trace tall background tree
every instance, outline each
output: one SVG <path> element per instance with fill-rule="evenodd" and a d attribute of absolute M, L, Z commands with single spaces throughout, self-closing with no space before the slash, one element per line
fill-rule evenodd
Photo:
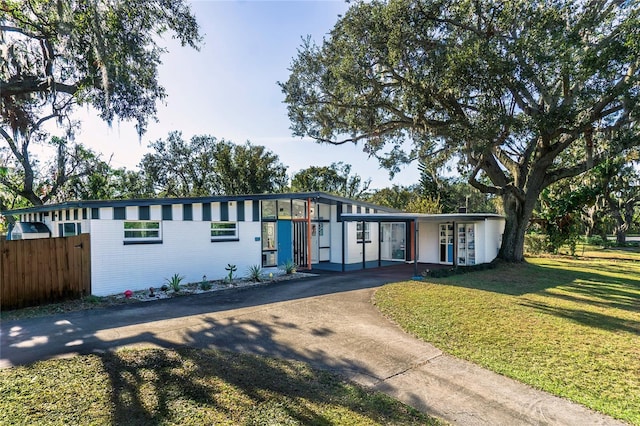
<path fill-rule="evenodd" d="M 418 159 L 441 166 L 448 160 L 456 160 L 469 183 L 482 192 L 501 196 L 506 225 L 499 257 L 509 261 L 522 261 L 525 233 L 541 192 L 554 183 L 580 174 L 638 144 L 640 37 L 639 3 L 608 0 L 593 2 L 570 0 L 560 2 L 445 0 L 355 1 L 320 46 L 307 39 L 292 62 L 290 78 L 282 84 L 294 135 L 310 137 L 325 144 L 362 143 L 365 151 L 379 158 L 382 164 L 394 171 L 398 164 Z"/>
<path fill-rule="evenodd" d="M 371 183 L 371 179 L 363 179 L 360 175 L 351 173 L 351 165 L 340 162 L 335 162 L 328 166 L 313 166 L 302 170 L 293 175 L 290 188 L 294 191 L 322 191 L 349 198 L 356 199 L 364 199 Z"/>
<path fill-rule="evenodd" d="M 629 156 L 610 159 L 599 169 L 602 194 L 607 211 L 614 223 L 614 233 L 618 244 L 622 245 L 626 243 L 626 234 L 634 227 L 634 221 L 638 221 L 637 208 L 640 204 L 640 160 L 639 153 L 635 152 Z"/>
<path fill-rule="evenodd" d="M 145 132 L 149 119 L 155 119 L 157 101 L 166 98 L 165 89 L 157 83 L 158 68 L 163 50 L 157 43 L 161 36 L 169 32 L 183 44 L 196 48 L 200 41 L 198 26 L 186 2 L 182 0 L 151 0 L 142 2 L 119 0 L 75 0 L 61 1 L 39 0 L 1 0 L 0 5 L 0 136 L 16 164 L 12 166 L 14 177 L 20 176 L 18 194 L 31 204 L 39 205 L 54 197 L 55 193 L 39 191 L 46 186 L 38 182 L 38 169 L 32 153 L 32 145 L 46 143 L 50 138 L 45 128 L 47 122 L 56 122 L 66 134 L 66 139 L 71 138 L 77 125 L 72 118 L 73 111 L 80 105 L 93 107 L 101 118 L 109 123 L 117 119 L 134 121 L 140 135 Z M 57 175 L 54 179 L 65 180 L 66 176 Z M 51 186 L 51 191 L 62 186 Z"/>
<path fill-rule="evenodd" d="M 287 169 L 279 160 L 278 156 L 263 147 L 250 144 L 239 145 L 207 135 L 193 136 L 190 141 L 185 141 L 180 132 L 171 132 L 165 140 L 160 139 L 148 145 L 154 151 L 145 155 L 140 164 L 140 172 L 144 180 L 152 186 L 155 194 L 165 197 L 175 197 L 221 195 L 248 194 L 272 192 L 281 192 L 288 184 Z"/>

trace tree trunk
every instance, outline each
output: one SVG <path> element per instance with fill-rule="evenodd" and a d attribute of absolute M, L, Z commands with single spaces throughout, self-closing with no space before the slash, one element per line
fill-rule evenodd
<path fill-rule="evenodd" d="M 524 239 L 538 194 L 533 196 L 528 192 L 525 202 L 521 201 L 514 193 L 507 193 L 503 195 L 503 202 L 506 218 L 505 228 L 503 234 L 501 247 L 498 254 L 498 258 L 510 262 L 520 262 L 524 261 Z"/>
<path fill-rule="evenodd" d="M 626 232 L 628 231 L 629 225 L 625 220 L 624 210 L 624 206 L 621 206 L 618 204 L 611 203 L 611 205 L 617 207 L 611 210 L 611 214 L 615 221 L 615 226 L 616 244 L 620 246 L 625 245 L 626 241 Z"/>

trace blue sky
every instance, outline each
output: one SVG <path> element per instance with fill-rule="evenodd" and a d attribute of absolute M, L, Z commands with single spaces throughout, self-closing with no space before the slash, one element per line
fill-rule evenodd
<path fill-rule="evenodd" d="M 167 91 L 166 105 L 158 104 L 158 123 L 150 123 L 148 132 L 139 140 L 132 123 L 114 123 L 111 128 L 97 119 L 92 111 L 82 110 L 77 117 L 83 121 L 82 130 L 75 139 L 102 153 L 105 159 L 111 158 L 111 164 L 115 167 L 135 168 L 146 151 L 148 142 L 166 137 L 171 130 L 180 130 L 186 140 L 194 135 L 207 134 L 242 144 L 248 140 L 255 145 L 263 145 L 278 155 L 291 174 L 313 165 L 324 166 L 339 161 L 352 164 L 354 172 L 372 180 L 372 188 L 381 188 L 397 184 L 415 184 L 418 175 L 415 165 L 403 171 L 390 182 L 387 170 L 381 170 L 375 159 L 369 159 L 360 146 L 348 145 L 341 146 L 321 145 L 312 141 L 292 137 L 283 94 L 276 81 L 287 81 L 289 67 L 303 38 L 309 35 L 318 43 L 330 31 L 340 15 L 348 9 L 343 1 L 256 1 L 195 1 L 191 4 L 204 36 L 204 43 L 200 51 L 182 47 L 172 40 L 165 40 L 169 52 L 163 56 L 163 64 L 160 69 L 160 81 Z"/>

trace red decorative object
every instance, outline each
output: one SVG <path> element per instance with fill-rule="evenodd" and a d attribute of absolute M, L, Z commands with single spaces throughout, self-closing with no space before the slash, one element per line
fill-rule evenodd
<path fill-rule="evenodd" d="M 124 292 L 125 298 L 131 298 L 133 294 L 133 291 L 129 290 L 127 290 Z"/>

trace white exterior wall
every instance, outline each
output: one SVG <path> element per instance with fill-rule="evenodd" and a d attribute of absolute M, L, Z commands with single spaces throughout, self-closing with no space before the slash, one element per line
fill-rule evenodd
<path fill-rule="evenodd" d="M 158 205 L 154 205 L 150 206 L 150 220 L 154 220 L 157 221 L 162 219 L 162 206 Z"/>
<path fill-rule="evenodd" d="M 358 243 L 356 239 L 357 226 L 355 222 L 344 222 L 343 225 L 345 228 L 344 239 L 345 254 L 344 258 L 345 260 L 345 264 L 350 264 L 355 263 L 362 262 L 362 243 Z"/>
<path fill-rule="evenodd" d="M 378 261 L 380 254 L 379 244 L 380 238 L 379 234 L 380 230 L 380 224 L 375 222 L 369 224 L 370 228 L 370 239 L 365 245 L 365 261 Z M 361 250 L 362 248 L 361 244 L 360 246 Z"/>
<path fill-rule="evenodd" d="M 439 224 L 431 222 L 418 222 L 418 262 L 427 263 L 439 263 Z"/>
<path fill-rule="evenodd" d="M 345 228 L 345 264 L 361 263 L 363 260 L 363 243 L 357 241 L 357 222 L 347 222 L 344 224 Z M 379 225 L 373 222 L 369 222 L 370 232 L 370 237 L 364 245 L 365 255 L 365 261 L 374 261 L 379 259 Z"/>
<path fill-rule="evenodd" d="M 244 276 L 249 266 L 261 264 L 261 244 L 255 239 L 260 236 L 260 222 L 238 222 L 238 234 L 241 241 L 210 242 L 210 222 L 194 221 L 176 221 L 175 216 L 173 221 L 162 221 L 162 244 L 123 244 L 123 220 L 91 220 L 92 294 L 99 296 L 120 293 L 128 289 L 133 291 L 161 287 L 166 279 L 177 273 L 185 278 L 182 283 L 200 282 L 204 274 L 209 279 L 222 279 L 229 273 L 224 269 L 229 263 L 237 265 L 237 276 Z M 182 216 L 182 205 L 174 207 L 174 216 L 178 212 Z"/>
<path fill-rule="evenodd" d="M 484 224 L 485 233 L 484 240 L 484 262 L 488 263 L 494 260 L 497 256 L 501 245 L 505 224 L 505 219 L 485 219 Z"/>
<path fill-rule="evenodd" d="M 459 223 L 474 224 L 475 234 L 475 252 L 476 264 L 481 263 L 489 263 L 496 258 L 501 244 L 502 233 L 504 229 L 504 219 L 487 219 L 483 221 L 464 221 L 456 222 L 456 229 Z M 446 222 L 418 222 L 419 235 L 418 252 L 418 262 L 425 263 L 440 263 L 439 254 L 439 225 Z M 454 236 L 457 239 L 457 231 Z"/>

